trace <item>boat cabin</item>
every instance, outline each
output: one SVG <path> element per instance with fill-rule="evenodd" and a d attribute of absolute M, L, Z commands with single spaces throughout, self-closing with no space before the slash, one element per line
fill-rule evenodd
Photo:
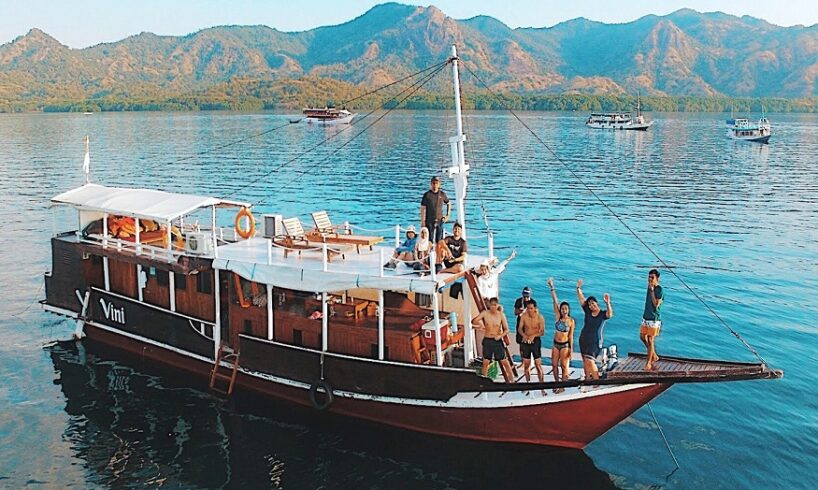
<path fill-rule="evenodd" d="M 74 207 L 78 213 L 77 229 L 57 234 L 52 240 L 54 268 L 46 278 L 48 303 L 69 311 L 92 309 L 110 320 L 108 303 L 122 300 L 184 320 L 178 333 L 152 332 L 152 338 L 214 358 L 222 346 L 237 352 L 251 339 L 350 356 L 404 363 L 464 366 L 474 355 L 474 342 L 468 324 L 477 307 L 466 299 L 473 291 L 463 286 L 464 274 L 419 274 L 409 267 L 383 268 L 394 247 L 377 243 L 383 239 L 348 234 L 315 229 L 303 235 L 310 238 L 298 243 L 280 227 L 280 220 L 265 220 L 265 228 L 242 238 L 242 228 L 218 226 L 217 212 L 225 208 L 248 209 L 250 204 L 202 196 L 87 184 L 51 199 L 54 204 Z M 129 317 L 121 321 L 144 333 L 145 328 L 168 329 L 165 325 L 132 324 Z M 489 256 L 468 255 L 467 270 L 489 260 Z M 192 216 L 203 211 L 210 217 L 205 225 Z M 88 291 L 95 291 L 90 305 Z"/>

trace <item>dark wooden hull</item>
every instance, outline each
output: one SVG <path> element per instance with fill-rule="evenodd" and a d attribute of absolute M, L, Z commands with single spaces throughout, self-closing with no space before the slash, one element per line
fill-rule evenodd
<path fill-rule="evenodd" d="M 657 384 L 599 396 L 546 404 L 495 408 L 444 408 L 432 405 L 415 405 L 369 399 L 345 398 L 336 393 L 333 403 L 327 408 L 327 412 L 414 431 L 450 437 L 485 441 L 555 446 L 581 449 L 669 387 L 669 384 Z M 123 350 L 142 359 L 156 361 L 176 371 L 184 371 L 204 380 L 208 378 L 212 367 L 211 363 L 141 342 L 90 324 L 86 326 L 87 340 Z M 280 383 L 243 372 L 237 378 L 237 390 L 250 390 L 260 395 L 290 402 L 314 410 L 308 388 Z M 532 419 L 540 422 L 531 425 Z"/>

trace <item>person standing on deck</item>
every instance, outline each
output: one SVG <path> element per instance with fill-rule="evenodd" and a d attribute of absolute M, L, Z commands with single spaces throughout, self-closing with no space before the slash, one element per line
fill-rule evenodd
<path fill-rule="evenodd" d="M 498 308 L 499 304 L 497 298 L 491 298 L 489 301 L 489 307 L 472 319 L 472 326 L 479 328 L 482 324 L 485 334 L 485 336 L 482 342 L 483 354 L 482 372 L 483 376 L 487 376 L 489 365 L 492 360 L 496 360 L 500 363 L 500 367 L 504 378 L 507 383 L 513 383 L 511 365 L 505 355 L 505 346 L 502 340 L 509 330 L 506 317 Z"/>
<path fill-rule="evenodd" d="M 659 360 L 655 350 L 655 339 L 659 335 L 661 327 L 661 308 L 664 298 L 663 289 L 659 284 L 660 272 L 656 269 L 651 269 L 648 275 L 648 286 L 643 316 L 640 328 L 640 338 L 645 345 L 647 350 L 647 360 L 645 370 L 653 370 L 653 364 Z"/>
<path fill-rule="evenodd" d="M 440 189 L 441 185 L 439 176 L 432 176 L 430 183 L 430 190 L 426 191 L 423 196 L 420 207 L 420 221 L 421 227 L 425 227 L 429 229 L 431 242 L 436 243 L 443 239 L 443 224 L 449 220 L 451 208 L 451 204 L 448 197 L 445 192 Z M 443 211 L 444 204 L 446 209 L 444 216 Z"/>
<path fill-rule="evenodd" d="M 549 278 L 547 282 L 551 293 L 553 308 L 555 315 L 555 330 L 552 348 L 552 370 L 555 381 L 568 381 L 570 372 L 570 362 L 573 351 L 575 325 L 575 321 L 570 314 L 570 305 L 566 302 L 559 302 L 553 280 L 553 278 Z M 564 388 L 559 388 L 554 391 L 557 393 L 564 391 Z"/>
<path fill-rule="evenodd" d="M 526 309 L 529 302 L 533 300 L 531 287 L 525 286 L 522 291 L 521 297 L 516 299 L 514 306 L 514 313 L 517 318 L 516 325 L 516 334 L 515 338 L 518 346 L 522 344 L 522 336 L 520 330 L 520 317 Z"/>
<path fill-rule="evenodd" d="M 543 315 L 540 314 L 535 299 L 528 302 L 524 313 L 520 317 L 520 332 L 522 336 L 522 342 L 520 345 L 520 351 L 523 362 L 523 368 L 526 381 L 530 381 L 530 368 L 531 358 L 533 357 L 539 381 L 544 383 L 544 374 L 541 361 L 542 353 L 541 337 L 545 334 L 545 324 Z"/>
<path fill-rule="evenodd" d="M 614 316 L 609 293 L 604 293 L 603 298 L 606 306 L 606 310 L 601 309 L 595 297 L 591 296 L 586 299 L 582 291 L 583 280 L 579 278 L 576 288 L 577 296 L 584 313 L 584 325 L 579 337 L 580 349 L 583 359 L 583 365 L 586 379 L 599 379 L 599 375 L 596 360 L 602 348 L 604 338 L 603 331 L 606 321 Z"/>

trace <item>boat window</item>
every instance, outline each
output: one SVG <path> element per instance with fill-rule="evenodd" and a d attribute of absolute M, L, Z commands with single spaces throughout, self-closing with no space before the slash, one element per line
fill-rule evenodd
<path fill-rule="evenodd" d="M 211 274 L 203 272 L 199 272 L 196 276 L 197 288 L 197 292 L 206 294 L 210 294 L 212 292 L 211 279 Z"/>
<path fill-rule="evenodd" d="M 182 291 L 186 290 L 187 282 L 187 276 L 183 274 L 178 273 L 174 273 L 175 287 L 178 290 L 182 290 Z"/>
<path fill-rule="evenodd" d="M 431 295 L 419 293 L 415 293 L 415 304 L 420 307 L 431 307 L 432 303 L 432 299 Z"/>
<path fill-rule="evenodd" d="M 169 276 L 167 271 L 156 270 L 156 278 L 159 284 L 164 286 L 168 286 L 169 282 Z"/>

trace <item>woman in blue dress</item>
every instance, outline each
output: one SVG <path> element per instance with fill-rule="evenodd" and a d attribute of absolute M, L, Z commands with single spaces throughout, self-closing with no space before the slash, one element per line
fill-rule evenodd
<path fill-rule="evenodd" d="M 584 312 L 584 325 L 579 340 L 585 374 L 585 379 L 599 379 L 599 375 L 596 360 L 602 348 L 604 338 L 603 333 L 605 322 L 613 316 L 613 310 L 609 293 L 604 293 L 603 298 L 606 308 L 602 310 L 596 298 L 591 296 L 586 299 L 582 291 L 583 280 L 579 278 L 576 288 L 578 300 Z"/>

